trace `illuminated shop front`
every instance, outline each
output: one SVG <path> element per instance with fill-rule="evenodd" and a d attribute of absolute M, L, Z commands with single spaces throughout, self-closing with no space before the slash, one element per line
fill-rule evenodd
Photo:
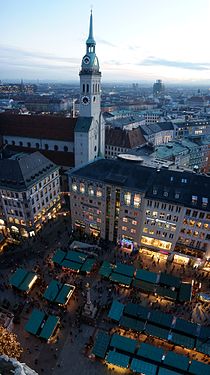
<path fill-rule="evenodd" d="M 127 251 L 132 252 L 134 249 L 134 244 L 132 239 L 127 237 L 123 237 L 121 241 L 120 242 L 121 249 Z"/>
<path fill-rule="evenodd" d="M 141 242 L 142 243 L 146 245 L 156 247 L 156 248 L 168 251 L 171 249 L 172 244 L 169 242 L 161 240 L 154 238 L 143 236 L 142 235 Z"/>
<path fill-rule="evenodd" d="M 90 224 L 90 234 L 91 234 L 95 237 L 99 237 L 100 235 L 100 229 L 96 226 L 98 225 L 92 224 Z"/>
<path fill-rule="evenodd" d="M 76 219 L 75 224 L 76 229 L 78 229 L 84 231 L 85 229 L 85 224 L 82 222 L 77 220 Z"/>
<path fill-rule="evenodd" d="M 150 257 L 151 258 L 152 256 L 154 260 L 157 261 L 167 261 L 168 255 L 169 254 L 171 254 L 168 251 L 160 250 L 158 252 L 147 248 L 141 247 L 139 251 L 142 255 Z"/>
<path fill-rule="evenodd" d="M 188 256 L 179 254 L 174 254 L 174 260 L 173 258 L 174 263 L 186 265 L 189 263 L 190 258 Z"/>

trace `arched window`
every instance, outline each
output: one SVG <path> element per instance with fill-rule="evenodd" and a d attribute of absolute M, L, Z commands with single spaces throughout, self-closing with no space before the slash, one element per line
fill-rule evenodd
<path fill-rule="evenodd" d="M 95 85 L 93 83 L 93 95 L 95 92 Z"/>
<path fill-rule="evenodd" d="M 87 93 L 89 93 L 89 84 L 87 84 Z"/>
<path fill-rule="evenodd" d="M 49 148 L 48 144 L 45 144 L 45 150 L 48 150 Z"/>
<path fill-rule="evenodd" d="M 83 84 L 83 93 L 85 93 L 85 84 Z"/>
<path fill-rule="evenodd" d="M 27 142 L 27 146 L 30 147 L 31 147 L 31 143 L 29 142 Z"/>
<path fill-rule="evenodd" d="M 36 148 L 39 149 L 39 143 L 36 143 Z"/>
<path fill-rule="evenodd" d="M 58 151 L 58 146 L 56 145 L 54 145 L 54 150 L 57 151 Z"/>
<path fill-rule="evenodd" d="M 23 146 L 23 142 L 21 140 L 19 143 L 20 146 Z"/>
<path fill-rule="evenodd" d="M 64 152 L 68 152 L 68 147 L 66 146 L 64 146 Z"/>
<path fill-rule="evenodd" d="M 15 141 L 12 141 L 12 145 L 15 145 Z"/>

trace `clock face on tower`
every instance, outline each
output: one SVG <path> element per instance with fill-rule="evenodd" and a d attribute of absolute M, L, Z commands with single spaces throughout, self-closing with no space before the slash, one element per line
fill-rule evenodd
<path fill-rule="evenodd" d="M 81 100 L 81 101 L 83 105 L 88 105 L 90 102 L 90 98 L 87 96 L 83 96 Z"/>
<path fill-rule="evenodd" d="M 91 59 L 87 56 L 84 56 L 83 61 L 85 64 L 89 64 L 90 60 Z"/>

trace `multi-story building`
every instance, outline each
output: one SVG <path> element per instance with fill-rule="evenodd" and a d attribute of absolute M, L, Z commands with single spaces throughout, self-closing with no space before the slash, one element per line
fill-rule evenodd
<path fill-rule="evenodd" d="M 71 204 L 72 226 L 93 235 L 116 242 L 122 242 L 124 246 L 145 248 L 168 255 L 175 251 L 196 256 L 205 257 L 210 256 L 210 238 L 209 234 L 210 222 L 210 177 L 187 171 L 171 169 L 149 167 L 142 164 L 135 155 L 128 160 L 117 159 L 113 160 L 102 159 L 78 169 L 69 171 L 69 185 L 71 197 Z"/>
<path fill-rule="evenodd" d="M 147 141 L 155 146 L 160 144 L 164 144 L 170 142 L 174 137 L 174 128 L 172 122 L 159 122 L 157 123 L 141 125 L 141 130 L 143 134 L 143 135 Z"/>
<path fill-rule="evenodd" d="M 15 234 L 26 237 L 34 235 L 41 229 L 43 223 L 48 219 L 55 215 L 57 211 L 61 208 L 60 199 L 60 190 L 59 167 L 54 164 L 40 153 L 37 152 L 30 155 L 22 154 L 14 156 L 9 159 L 0 160 L 0 231 L 7 235 L 11 235 Z"/>

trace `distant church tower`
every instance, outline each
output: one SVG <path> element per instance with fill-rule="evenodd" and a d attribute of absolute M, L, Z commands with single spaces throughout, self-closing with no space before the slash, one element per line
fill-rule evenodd
<path fill-rule="evenodd" d="M 101 112 L 101 73 L 99 69 L 99 62 L 95 52 L 96 43 L 93 36 L 93 27 L 92 12 L 91 10 L 90 18 L 89 35 L 86 44 L 86 53 L 82 60 L 81 70 L 79 74 L 80 78 L 80 101 L 79 116 L 76 123 L 74 144 L 75 146 L 75 165 L 76 167 L 94 160 L 99 156 L 104 156 L 105 142 L 105 130 L 103 118 Z"/>

